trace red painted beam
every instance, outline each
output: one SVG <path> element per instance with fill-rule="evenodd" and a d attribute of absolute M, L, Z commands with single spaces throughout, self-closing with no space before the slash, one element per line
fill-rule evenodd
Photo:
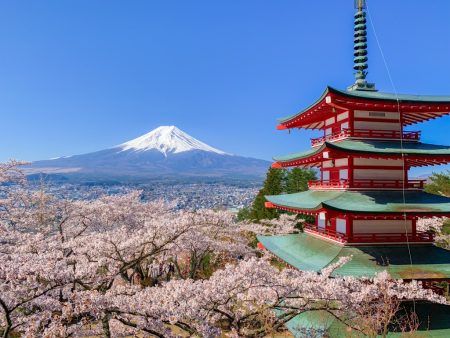
<path fill-rule="evenodd" d="M 277 207 L 272 203 L 272 202 L 266 201 L 265 204 L 265 208 L 272 209 Z"/>

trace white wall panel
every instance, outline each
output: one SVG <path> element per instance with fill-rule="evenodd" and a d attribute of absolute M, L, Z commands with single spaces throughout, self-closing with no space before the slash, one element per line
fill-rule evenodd
<path fill-rule="evenodd" d="M 403 161 L 401 159 L 397 160 L 391 159 L 374 159 L 358 158 L 354 158 L 354 164 L 355 166 L 359 165 L 370 166 L 402 166 Z"/>
<path fill-rule="evenodd" d="M 386 119 L 399 120 L 399 113 L 397 112 L 382 112 L 362 111 L 358 111 L 358 110 L 354 112 L 354 116 L 356 117 L 363 118 L 368 118 L 379 119 L 381 118 Z"/>
<path fill-rule="evenodd" d="M 348 118 L 349 116 L 349 112 L 347 111 L 338 115 L 337 116 L 337 121 L 341 121 Z"/>
<path fill-rule="evenodd" d="M 412 233 L 412 220 L 406 220 L 406 225 L 404 220 L 353 220 L 353 234 L 362 233 L 407 233 L 405 232 Z"/>
<path fill-rule="evenodd" d="M 403 178 L 403 170 L 395 170 L 375 169 L 354 169 L 354 178 L 355 180 L 360 179 L 367 179 L 372 180 L 370 179 L 391 180 L 402 180 Z"/>
<path fill-rule="evenodd" d="M 327 126 L 332 124 L 335 123 L 335 117 L 331 117 L 333 118 L 330 118 L 326 120 L 325 121 L 325 125 Z"/>
<path fill-rule="evenodd" d="M 335 161 L 335 165 L 336 167 L 347 166 L 348 164 L 348 159 L 346 158 L 339 158 L 341 159 L 336 159 Z"/>
<path fill-rule="evenodd" d="M 399 122 L 392 123 L 388 122 L 379 122 L 359 121 L 355 121 L 354 123 L 354 127 L 355 129 L 374 130 L 388 130 L 399 131 L 401 130 L 401 126 Z"/>

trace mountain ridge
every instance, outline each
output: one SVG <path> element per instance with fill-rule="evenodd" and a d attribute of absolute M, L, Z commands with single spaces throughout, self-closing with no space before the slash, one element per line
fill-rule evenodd
<path fill-rule="evenodd" d="M 61 175 L 68 179 L 91 178 L 120 179 L 124 177 L 135 179 L 184 178 L 236 178 L 261 179 L 270 165 L 268 161 L 230 154 L 206 144 L 191 136 L 175 126 L 161 126 L 148 133 L 110 148 L 84 154 L 60 157 L 55 159 L 37 161 L 33 162 L 27 170 L 27 174 L 34 174 Z"/>

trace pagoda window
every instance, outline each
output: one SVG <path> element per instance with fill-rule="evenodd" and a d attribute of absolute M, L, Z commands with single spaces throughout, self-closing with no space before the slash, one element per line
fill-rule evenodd
<path fill-rule="evenodd" d="M 342 180 L 348 180 L 348 169 L 343 169 L 339 170 L 339 179 Z"/>
<path fill-rule="evenodd" d="M 336 232 L 343 234 L 346 234 L 347 223 L 346 219 L 336 218 Z"/>
<path fill-rule="evenodd" d="M 349 122 L 345 122 L 341 124 L 341 131 L 348 129 L 349 129 Z"/>
<path fill-rule="evenodd" d="M 320 212 L 317 218 L 317 224 L 318 228 L 325 229 L 326 225 L 326 213 L 322 212 Z"/>
<path fill-rule="evenodd" d="M 326 171 L 323 171 L 322 174 L 322 180 L 325 181 L 329 181 L 330 179 L 330 173 L 327 169 Z"/>
<path fill-rule="evenodd" d="M 325 135 L 327 136 L 332 135 L 333 131 L 333 128 L 326 128 L 325 131 Z"/>

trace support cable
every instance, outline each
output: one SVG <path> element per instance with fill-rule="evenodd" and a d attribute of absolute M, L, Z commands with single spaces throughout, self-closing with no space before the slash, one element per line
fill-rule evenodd
<path fill-rule="evenodd" d="M 400 129 L 400 142 L 402 161 L 402 173 L 403 177 L 402 182 L 402 192 L 403 204 L 406 208 L 406 185 L 407 175 L 404 173 L 407 172 L 406 161 L 403 143 L 403 125 L 401 108 L 399 99 L 397 89 L 394 82 L 384 53 L 376 31 L 374 22 L 371 15 L 368 3 L 368 0 L 366 6 L 369 19 L 370 23 L 373 31 L 376 42 L 382 57 L 383 61 L 385 67 L 393 90 L 396 98 L 397 106 L 397 111 L 399 115 Z M 408 234 L 407 217 L 406 212 L 403 212 L 404 227 L 406 238 L 406 242 L 410 261 L 411 271 L 413 267 L 413 263 L 411 251 Z M 414 313 L 416 310 L 416 304 L 413 298 L 413 303 Z M 413 225 L 411 220 L 411 229 Z"/>

